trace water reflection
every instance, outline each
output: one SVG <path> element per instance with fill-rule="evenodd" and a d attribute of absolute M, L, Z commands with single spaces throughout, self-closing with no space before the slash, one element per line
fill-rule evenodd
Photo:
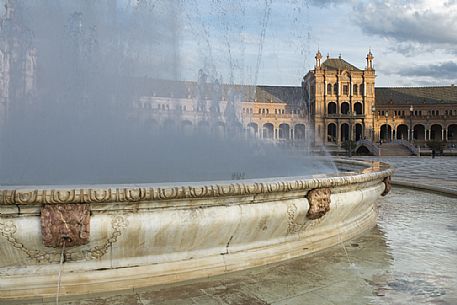
<path fill-rule="evenodd" d="M 457 200 L 435 195 L 403 189 L 394 189 L 393 193 L 380 201 L 380 216 L 377 226 L 362 236 L 316 255 L 290 260 L 286 262 L 197 281 L 192 281 L 170 286 L 147 288 L 136 293 L 85 299 L 77 303 L 69 302 L 64 304 L 251 304 L 409 304 L 457 304 L 457 224 Z"/>

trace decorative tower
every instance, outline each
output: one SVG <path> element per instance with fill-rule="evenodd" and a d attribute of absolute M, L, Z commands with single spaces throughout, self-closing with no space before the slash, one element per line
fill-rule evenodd
<path fill-rule="evenodd" d="M 321 69 L 321 65 L 322 53 L 321 55 L 320 50 L 318 50 L 315 57 L 316 63 L 315 65 L 315 69 Z"/>
<path fill-rule="evenodd" d="M 366 57 L 367 63 L 367 70 L 373 70 L 373 61 L 374 57 L 371 51 L 371 49 L 369 49 L 369 53 L 367 55 L 367 59 Z"/>

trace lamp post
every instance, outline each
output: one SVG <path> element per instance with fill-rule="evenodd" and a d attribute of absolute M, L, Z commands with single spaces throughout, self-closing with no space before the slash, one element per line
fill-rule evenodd
<path fill-rule="evenodd" d="M 372 113 L 372 142 L 374 143 L 375 134 L 374 119 L 376 109 L 374 105 L 373 105 L 371 109 Z"/>
<path fill-rule="evenodd" d="M 412 105 L 411 104 L 409 109 L 410 111 L 410 141 L 412 144 L 414 137 L 414 132 L 412 124 L 412 117 L 414 109 Z"/>
<path fill-rule="evenodd" d="M 349 156 L 351 159 L 352 155 L 352 118 L 353 114 L 352 111 L 349 111 L 349 146 L 348 144 L 349 150 Z"/>
<path fill-rule="evenodd" d="M 386 127 L 385 138 L 386 143 L 388 139 L 388 111 L 385 112 L 386 122 Z"/>

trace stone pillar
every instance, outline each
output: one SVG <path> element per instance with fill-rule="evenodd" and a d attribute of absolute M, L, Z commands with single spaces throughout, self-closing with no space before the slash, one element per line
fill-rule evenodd
<path fill-rule="evenodd" d="M 274 133 L 273 138 L 275 139 L 279 139 L 279 132 L 278 128 L 274 128 Z"/>
<path fill-rule="evenodd" d="M 292 140 L 293 140 L 294 135 L 293 132 L 293 128 L 289 127 L 289 139 Z"/>
<path fill-rule="evenodd" d="M 442 128 L 441 140 L 444 141 L 444 128 Z"/>
<path fill-rule="evenodd" d="M 341 144 L 341 138 L 340 140 L 341 134 L 340 136 L 341 132 L 341 129 L 340 131 L 341 125 L 340 127 L 340 122 L 337 121 L 335 124 L 336 126 L 336 144 L 339 145 Z"/>

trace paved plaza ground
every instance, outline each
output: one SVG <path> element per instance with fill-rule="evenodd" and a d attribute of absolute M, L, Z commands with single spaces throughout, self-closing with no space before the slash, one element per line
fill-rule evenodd
<path fill-rule="evenodd" d="M 393 181 L 406 183 L 412 185 L 410 186 L 426 187 L 438 190 L 449 191 L 457 195 L 457 157 L 445 157 L 441 156 L 433 158 L 429 156 L 422 157 L 356 157 L 359 159 L 379 160 L 393 165 L 397 170 L 393 178 Z"/>

